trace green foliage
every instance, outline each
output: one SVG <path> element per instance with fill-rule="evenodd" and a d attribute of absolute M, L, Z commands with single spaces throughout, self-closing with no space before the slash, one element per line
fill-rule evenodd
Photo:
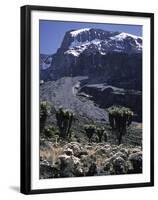
<path fill-rule="evenodd" d="M 130 109 L 131 108 L 128 108 L 120 106 L 113 106 L 109 108 L 108 109 L 109 117 L 109 121 L 110 125 L 112 128 L 113 131 L 114 129 L 117 133 L 118 137 L 118 143 L 120 144 L 122 140 L 122 135 L 126 134 L 127 130 L 127 126 L 129 126 L 130 125 L 132 121 L 133 113 Z"/>
<path fill-rule="evenodd" d="M 59 108 L 59 109 L 56 113 L 57 126 L 58 126 L 60 134 L 60 137 L 65 138 L 69 138 L 71 137 L 71 133 L 70 128 L 71 130 L 72 123 L 74 116 L 73 112 L 67 111 L 69 110 L 64 110 L 63 108 Z"/>
<path fill-rule="evenodd" d="M 40 104 L 40 132 L 43 132 L 43 130 L 45 126 L 46 120 L 51 111 L 51 107 L 49 103 L 45 101 L 42 101 Z"/>
<path fill-rule="evenodd" d="M 120 106 L 110 106 L 112 107 L 108 108 L 108 111 L 111 115 L 116 116 L 116 115 L 125 116 L 125 115 L 128 116 L 133 116 L 133 112 L 130 110 L 131 109 L 126 107 Z"/>
<path fill-rule="evenodd" d="M 99 139 L 99 142 L 102 142 L 103 135 L 105 134 L 105 130 L 104 127 L 100 127 L 102 128 L 97 128 L 96 131 L 96 133 Z"/>
<path fill-rule="evenodd" d="M 52 126 L 49 126 L 45 128 L 43 132 L 44 136 L 51 139 L 52 138 L 56 138 L 59 134 L 60 133 L 56 130 L 57 129 Z"/>
<path fill-rule="evenodd" d="M 49 138 L 53 137 L 52 136 L 52 130 L 51 132 L 50 128 L 45 128 L 43 132 L 44 136 L 48 137 Z"/>
<path fill-rule="evenodd" d="M 89 140 L 90 143 L 91 141 L 91 139 L 94 133 L 95 133 L 96 127 L 95 125 L 86 125 L 85 124 L 84 129 Z"/>

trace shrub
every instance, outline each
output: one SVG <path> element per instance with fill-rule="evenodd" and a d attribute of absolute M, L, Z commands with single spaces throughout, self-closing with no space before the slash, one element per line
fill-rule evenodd
<path fill-rule="evenodd" d="M 123 107 L 119 106 L 113 106 L 109 108 L 108 109 L 109 117 L 109 121 L 110 125 L 112 128 L 113 131 L 114 129 L 117 133 L 118 139 L 118 143 L 121 144 L 122 140 L 122 135 L 126 134 L 127 130 L 127 126 L 129 126 L 130 125 L 132 121 L 133 113 L 130 109 L 130 108 Z"/>
<path fill-rule="evenodd" d="M 104 140 L 106 143 L 108 139 L 107 134 L 105 131 L 104 132 L 103 137 L 104 135 Z"/>
<path fill-rule="evenodd" d="M 51 107 L 49 103 L 45 101 L 42 101 L 40 104 L 40 132 L 43 132 L 43 130 L 45 126 L 46 120 L 51 111 Z"/>
<path fill-rule="evenodd" d="M 45 134 L 43 135 L 49 138 L 51 138 L 53 136 L 54 132 L 48 127 L 49 128 L 45 128 L 43 132 Z"/>
<path fill-rule="evenodd" d="M 102 138 L 104 134 L 105 130 L 103 127 L 102 128 L 98 128 L 96 129 L 96 133 L 99 139 L 99 142 L 102 142 Z"/>
<path fill-rule="evenodd" d="M 49 127 L 46 127 L 43 131 L 44 136 L 50 138 L 55 138 L 58 134 L 59 136 L 59 132 L 56 130 L 57 129 L 52 126 L 47 126 Z"/>
<path fill-rule="evenodd" d="M 86 125 L 85 124 L 84 129 L 89 140 L 90 143 L 91 141 L 91 139 L 94 133 L 95 133 L 96 127 L 93 125 Z"/>
<path fill-rule="evenodd" d="M 74 116 L 73 112 L 67 111 L 69 110 L 65 110 L 62 108 L 60 108 L 56 113 L 57 126 L 58 126 L 60 134 L 60 137 L 65 138 L 69 137 L 69 138 L 71 137 L 71 133 L 70 128 L 71 130 L 72 123 Z"/>

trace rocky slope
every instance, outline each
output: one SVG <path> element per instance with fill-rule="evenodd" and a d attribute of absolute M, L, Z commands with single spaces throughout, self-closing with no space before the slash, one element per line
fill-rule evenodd
<path fill-rule="evenodd" d="M 79 85 L 77 98 L 71 98 L 69 91 L 66 95 L 64 102 L 60 102 L 57 94 L 51 101 L 56 104 L 62 104 L 68 108 L 66 101 L 71 102 L 75 100 L 77 103 L 72 103 L 74 105 L 69 104 L 70 108 L 80 105 L 78 110 L 82 109 L 83 104 L 78 103 L 82 99 L 88 103 L 90 99 L 92 101 L 100 107 L 105 109 L 114 104 L 130 107 L 135 113 L 135 120 L 142 121 L 142 38 L 130 34 L 117 32 L 111 32 L 98 29 L 86 28 L 85 29 L 73 30 L 66 32 L 61 45 L 55 54 L 51 56 L 41 55 L 41 80 L 46 81 L 45 86 L 42 86 L 42 92 L 41 99 L 50 99 L 49 95 L 53 91 L 47 91 L 46 87 L 50 88 L 50 85 L 60 93 L 56 85 L 61 85 L 62 81 L 58 84 L 59 80 L 67 79 L 65 78 L 74 79 L 79 76 L 88 77 L 85 79 L 78 80 L 78 85 Z M 73 82 L 71 87 L 67 81 L 63 85 L 63 90 L 71 90 L 75 83 Z M 92 107 L 87 110 L 89 116 L 91 116 L 90 111 Z M 97 109 L 100 113 L 104 112 L 98 108 Z M 97 115 L 94 108 L 94 112 L 92 115 Z M 57 84 L 54 82 L 57 81 Z"/>
<path fill-rule="evenodd" d="M 61 106 L 65 108 L 65 109 L 69 109 L 73 111 L 75 113 L 76 117 L 76 118 L 80 120 L 80 122 L 84 121 L 85 123 L 88 119 L 88 121 L 95 122 L 99 121 L 99 122 L 103 121 L 103 122 L 107 121 L 108 117 L 107 116 L 107 112 L 104 110 L 95 105 L 95 103 L 91 100 L 90 100 L 88 95 L 82 96 L 77 96 L 80 82 L 87 79 L 87 77 L 73 77 L 75 78 L 69 77 L 64 77 L 56 81 L 49 81 L 40 86 L 40 100 L 43 101 L 47 101 L 49 102 L 57 109 Z"/>

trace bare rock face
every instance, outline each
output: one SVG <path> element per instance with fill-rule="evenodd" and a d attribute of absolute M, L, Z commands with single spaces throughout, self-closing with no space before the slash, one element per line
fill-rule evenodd
<path fill-rule="evenodd" d="M 138 90 L 116 87 L 109 85 L 106 83 L 102 84 L 87 84 L 82 87 L 81 88 L 78 94 L 83 93 L 87 94 L 90 98 L 92 100 L 96 103 L 101 107 L 103 108 L 107 108 L 115 104 L 125 106 L 130 108 L 137 114 L 133 120 L 140 121 L 142 120 L 142 92 Z M 139 86 L 137 85 L 132 84 L 133 88 L 135 88 Z M 119 85 L 121 82 L 120 80 L 120 82 Z"/>

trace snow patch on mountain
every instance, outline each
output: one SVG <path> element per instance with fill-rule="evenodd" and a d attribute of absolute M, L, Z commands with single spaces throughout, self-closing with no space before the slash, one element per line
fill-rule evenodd
<path fill-rule="evenodd" d="M 123 32 L 121 32 L 121 33 L 115 36 L 111 37 L 110 38 L 110 39 L 115 40 L 120 40 L 118 41 L 126 39 L 128 37 L 130 37 L 137 40 L 138 38 L 141 39 L 142 39 L 142 37 L 138 37 L 138 36 L 127 33 Z"/>
<path fill-rule="evenodd" d="M 123 44 L 120 42 L 125 42 L 123 41 L 127 39 L 131 39 L 134 40 L 130 42 L 130 45 L 135 47 L 138 51 L 141 51 L 142 49 L 142 37 L 134 35 L 127 33 L 123 32 L 115 36 L 111 37 L 110 38 L 110 39 L 115 41 L 116 42 L 116 46 L 120 48 L 123 48 Z"/>
<path fill-rule="evenodd" d="M 80 49 L 76 50 L 72 49 L 67 50 L 64 54 L 70 54 L 76 57 L 78 57 L 83 50 L 82 48 L 82 50 Z"/>
<path fill-rule="evenodd" d="M 77 40 L 75 40 L 70 44 L 69 49 L 76 48 L 82 48 L 86 46 L 89 46 L 90 44 L 99 45 L 100 45 L 100 44 L 102 41 L 98 39 L 95 39 L 91 41 L 86 40 L 85 42 L 80 42 Z"/>
<path fill-rule="evenodd" d="M 86 32 L 90 30 L 90 28 L 82 28 L 84 29 L 80 29 L 70 32 L 70 33 L 72 37 L 75 37 L 79 34 L 83 32 Z"/>
<path fill-rule="evenodd" d="M 80 42 L 76 39 L 70 44 L 70 45 L 68 50 L 64 53 L 67 54 L 71 54 L 78 57 L 82 52 L 90 46 L 90 45 L 94 45 L 96 49 L 99 49 L 97 50 L 101 53 L 100 54 L 104 55 L 106 54 L 102 49 L 101 44 L 102 42 L 106 43 L 108 41 L 104 41 L 97 39 L 95 39 L 91 41 Z M 90 47 L 93 48 L 92 46 Z"/>

